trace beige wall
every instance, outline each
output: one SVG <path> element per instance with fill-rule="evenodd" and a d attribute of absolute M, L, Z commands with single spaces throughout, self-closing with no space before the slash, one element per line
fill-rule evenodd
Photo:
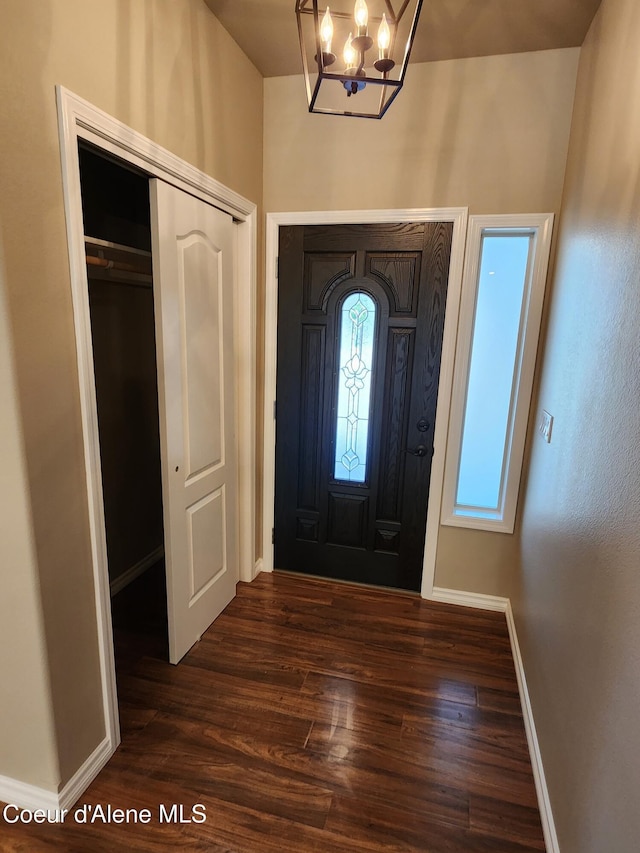
<path fill-rule="evenodd" d="M 403 90 L 382 122 L 308 114 L 301 76 L 265 79 L 264 207 L 268 211 L 469 206 L 470 213 L 551 212 L 559 211 L 570 126 L 579 49 L 558 50 L 411 65 Z M 514 566 L 518 560 L 518 542 L 515 536 L 441 526 L 437 558 L 436 585 L 494 595 L 509 595 Z"/>
<path fill-rule="evenodd" d="M 18 386 L 27 462 L 35 545 L 42 595 L 62 784 L 67 781 L 104 735 L 78 392 L 78 384 L 63 205 L 54 85 L 61 84 L 260 205 L 262 192 L 262 78 L 200 0 L 3 0 L 0 31 L 0 76 L 5 84 L 0 105 L 0 181 L 9 310 L 13 327 Z M 10 769 L 17 778 L 37 777 L 38 747 L 36 740 Z M 43 755 L 41 778 L 50 775 Z"/>
<path fill-rule="evenodd" d="M 0 775 L 14 778 L 52 790 L 56 788 L 59 778 L 42 614 L 39 593 L 20 420 L 17 403 L 9 324 L 7 316 L 3 264 L 0 250 L 0 490 L 1 501 L 0 524 L 0 682 Z"/>
<path fill-rule="evenodd" d="M 395 208 L 468 206 L 471 213 L 544 212 L 559 210 L 579 48 L 418 64 L 410 66 L 403 89 L 382 122 L 308 114 L 302 76 L 265 79 L 264 204 L 267 211 Z"/>
<path fill-rule="evenodd" d="M 519 562 L 519 539 L 517 530 L 512 534 L 498 533 L 441 525 L 439 532 L 436 566 L 435 586 L 439 587 L 509 598 Z"/>
<path fill-rule="evenodd" d="M 537 727 L 562 853 L 636 853 L 640 844 L 640 747 L 638 715 L 640 704 L 640 294 L 640 4 L 635 0 L 604 0 L 582 51 L 559 239 L 559 246 L 539 403 L 555 416 L 552 443 L 534 440 L 522 533 L 522 575 L 514 606 Z"/>

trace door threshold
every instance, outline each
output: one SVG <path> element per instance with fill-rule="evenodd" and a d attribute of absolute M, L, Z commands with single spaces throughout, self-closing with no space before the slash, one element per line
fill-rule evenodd
<path fill-rule="evenodd" d="M 316 581 L 320 584 L 337 584 L 358 589 L 368 589 L 415 598 L 421 598 L 419 591 L 409 590 L 398 588 L 334 578 L 330 578 L 294 570 L 274 569 L 272 573 L 276 574 L 302 578 L 308 581 Z"/>

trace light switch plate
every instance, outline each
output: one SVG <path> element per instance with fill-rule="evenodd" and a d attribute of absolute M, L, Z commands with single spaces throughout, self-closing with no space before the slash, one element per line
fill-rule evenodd
<path fill-rule="evenodd" d="M 548 444 L 550 443 L 553 424 L 553 416 L 545 410 L 543 410 L 541 416 L 538 427 L 540 433 Z"/>

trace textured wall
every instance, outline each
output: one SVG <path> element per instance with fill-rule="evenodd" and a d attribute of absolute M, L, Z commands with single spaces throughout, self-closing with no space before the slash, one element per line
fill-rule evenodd
<path fill-rule="evenodd" d="M 469 206 L 472 213 L 543 212 L 559 210 L 579 48 L 411 65 L 403 89 L 382 122 L 308 114 L 302 76 L 265 79 L 264 201 L 266 211 Z"/>
<path fill-rule="evenodd" d="M 638 730 L 640 699 L 640 100 L 640 6 L 636 0 L 604 0 L 582 50 L 559 237 L 559 247 L 538 405 L 556 417 L 551 445 L 535 437 L 522 531 L 522 576 L 513 603 L 562 853 L 636 853 L 640 843 L 640 752 Z"/>
<path fill-rule="evenodd" d="M 60 83 L 260 205 L 262 190 L 262 78 L 200 0 L 3 0 L 0 31 L 0 76 L 5 84 L 0 109 L 1 156 L 0 161 L 0 211 L 3 218 L 8 296 L 30 491 L 35 544 L 42 594 L 62 781 L 66 781 L 104 736 L 103 722 L 73 321 L 67 254 L 54 85 Z M 34 763 L 27 750 L 24 756 L 25 775 Z"/>
<path fill-rule="evenodd" d="M 4 274 L 0 242 L 0 493 L 2 500 L 0 519 L 0 685 L 0 776 L 18 777 L 32 784 L 55 790 L 59 777 L 53 721 L 53 713 L 45 648 L 44 627 L 39 592 L 20 418 L 18 410 L 10 332 L 6 306 Z"/>

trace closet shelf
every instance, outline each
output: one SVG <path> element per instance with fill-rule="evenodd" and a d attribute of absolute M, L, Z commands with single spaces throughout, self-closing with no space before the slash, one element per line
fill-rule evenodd
<path fill-rule="evenodd" d="M 116 243 L 85 235 L 84 238 L 85 246 L 91 245 L 106 249 L 111 249 L 141 256 L 151 258 L 151 252 L 126 245 Z"/>

